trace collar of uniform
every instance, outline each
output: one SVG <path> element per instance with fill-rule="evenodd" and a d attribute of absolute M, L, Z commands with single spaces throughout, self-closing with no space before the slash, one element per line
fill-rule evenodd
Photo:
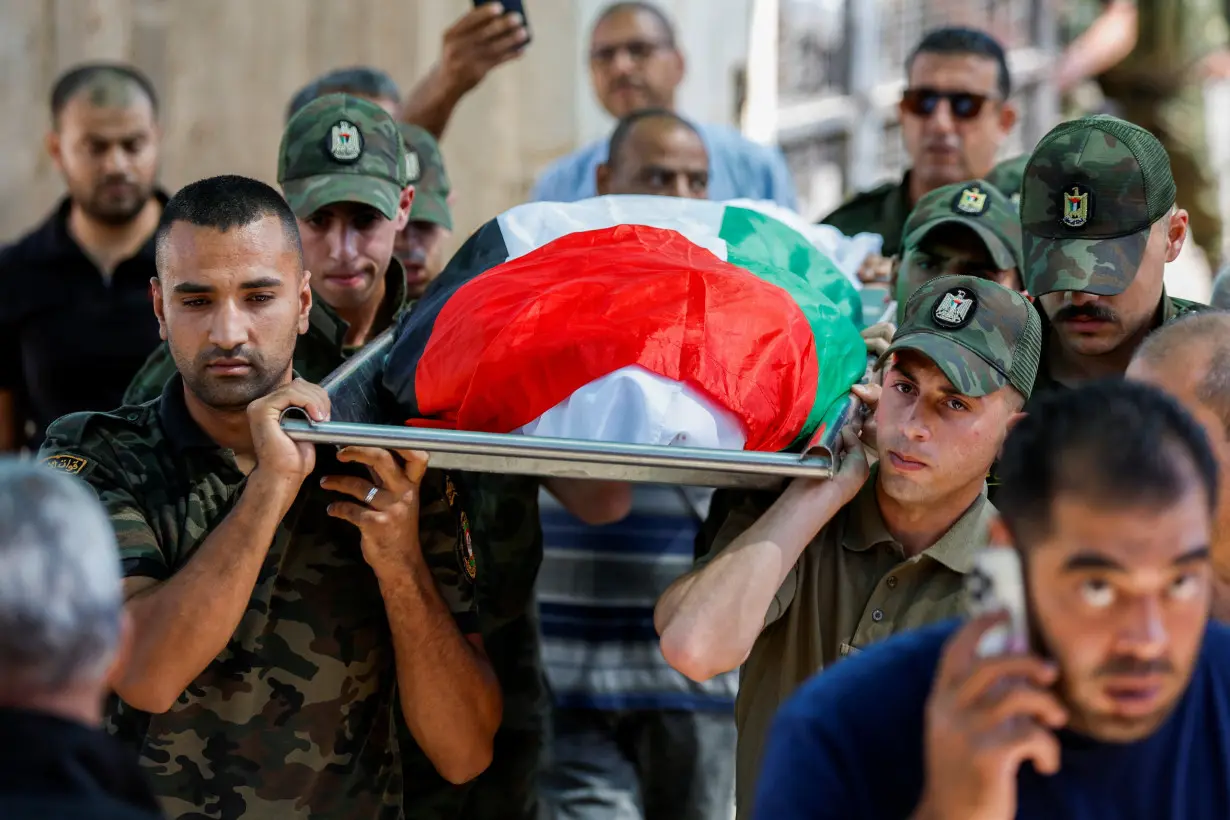
<path fill-rule="evenodd" d="M 191 416 L 184 397 L 185 387 L 181 375 L 177 372 L 165 385 L 159 404 L 159 417 L 167 439 L 178 454 L 189 449 L 218 449 L 218 444 L 208 437 Z"/>
<path fill-rule="evenodd" d="M 929 556 L 957 573 L 966 574 L 972 569 L 976 548 L 983 540 L 979 534 L 985 532 L 994 511 L 987 498 L 987 490 L 985 483 L 979 496 L 962 515 L 936 543 L 922 553 Z M 878 478 L 878 470 L 874 468 L 851 505 L 851 516 L 842 537 L 842 547 L 852 551 L 861 552 L 883 543 L 898 544 L 884 521 L 878 503 L 875 490 Z"/>
<path fill-rule="evenodd" d="M 393 257 L 385 273 L 385 297 L 372 328 L 372 338 L 392 324 L 406 306 L 408 293 L 404 267 L 400 261 Z M 342 350 L 349 324 L 328 304 L 317 293 L 313 292 L 313 304 L 309 316 L 309 331 L 323 335 L 338 350 Z"/>
<path fill-rule="evenodd" d="M 883 224 L 890 227 L 893 233 L 884 235 L 884 246 L 881 252 L 883 256 L 893 256 L 900 253 L 903 240 L 904 228 L 912 208 L 909 191 L 912 171 L 907 171 L 903 176 L 900 184 L 890 194 L 885 201 Z"/>
<path fill-rule="evenodd" d="M 76 257 L 89 258 L 68 230 L 68 221 L 72 205 L 70 197 L 64 197 L 45 221 L 35 232 L 36 238 L 33 249 L 39 260 L 45 263 Z M 152 234 L 133 258 L 147 257 L 152 266 L 155 256 L 155 248 L 154 235 Z M 155 189 L 154 196 L 164 208 L 169 200 L 169 195 L 161 189 Z"/>
<path fill-rule="evenodd" d="M 177 453 L 190 449 L 220 449 L 218 444 L 206 434 L 191 416 L 184 397 L 185 387 L 181 376 L 178 372 L 167 381 L 159 402 L 159 416 L 165 435 Z M 292 378 L 299 378 L 299 373 L 292 371 Z"/>

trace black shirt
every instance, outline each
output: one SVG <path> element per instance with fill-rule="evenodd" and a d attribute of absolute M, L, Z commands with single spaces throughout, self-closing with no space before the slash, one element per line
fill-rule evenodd
<path fill-rule="evenodd" d="M 163 816 L 132 751 L 102 731 L 39 712 L 0 708 L 0 818 L 10 820 L 154 820 Z"/>
<path fill-rule="evenodd" d="M 61 416 L 83 410 L 105 411 L 121 406 L 125 388 L 160 340 L 150 294 L 150 279 L 156 275 L 153 236 L 134 256 L 119 263 L 109 281 L 72 237 L 67 225 L 71 202 L 66 198 L 40 227 L 0 251 L 0 389 L 14 392 L 20 409 L 19 423 L 27 418 L 35 423 L 34 435 L 24 443 L 37 448 L 47 424 Z M 159 191 L 158 198 L 165 204 L 167 197 Z"/>

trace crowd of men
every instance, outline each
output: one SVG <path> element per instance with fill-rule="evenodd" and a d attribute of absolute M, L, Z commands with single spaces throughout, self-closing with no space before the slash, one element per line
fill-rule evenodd
<path fill-rule="evenodd" d="M 1230 631 L 1230 413 L 1230 314 L 1168 296 L 1163 273 L 1189 240 L 1217 246 L 1221 228 L 1202 228 L 1186 210 L 1190 187 L 1153 124 L 1101 114 L 1061 122 L 1026 156 L 999 160 L 1017 119 L 1007 58 L 991 35 L 958 27 L 929 32 L 909 57 L 899 117 L 911 166 L 900 181 L 856 196 L 824 220 L 846 234 L 879 233 L 885 243 L 858 273 L 897 302 L 893 320 L 863 330 L 871 363 L 834 477 L 751 493 L 440 470 L 422 452 L 298 444 L 279 424 L 290 407 L 322 422 L 332 411 L 320 381 L 398 324 L 432 285 L 452 226 L 450 182 L 437 144 L 456 105 L 495 68 L 521 55 L 529 36 L 520 17 L 492 4 L 473 9 L 444 34 L 441 60 L 407 94 L 376 68 L 338 69 L 305 85 L 288 104 L 273 186 L 235 175 L 198 180 L 172 194 L 158 188 L 159 96 L 135 67 L 95 62 L 67 70 L 51 90 L 49 148 L 68 193 L 42 224 L 0 250 L 0 450 L 37 455 L 0 461 L 0 817 L 623 819 L 796 818 L 1230 817 Z M 618 123 L 611 136 L 554 162 L 531 195 L 551 202 L 633 194 L 797 204 L 782 154 L 675 110 L 685 65 L 672 22 L 651 3 L 619 1 L 599 14 L 589 45 L 595 94 Z M 978 651 L 1002 614 L 964 620 L 964 590 L 983 547 L 1013 547 L 1024 565 L 1029 643 L 1002 657 Z M 1212 63 L 1226 46 L 1224 27 L 1187 40 L 1185 72 Z M 1110 41 L 1128 11 L 1112 0 L 1089 31 Z M 1065 78 L 1109 73 L 1086 52 L 1060 61 Z M 1134 17 L 1126 61 L 1158 35 Z M 1170 50 L 1168 82 L 1191 84 Z"/>

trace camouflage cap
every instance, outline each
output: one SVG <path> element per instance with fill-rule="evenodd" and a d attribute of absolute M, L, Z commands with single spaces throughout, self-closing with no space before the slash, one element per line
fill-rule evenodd
<path fill-rule="evenodd" d="M 1113 116 L 1095 115 L 1060 124 L 1042 139 L 1029 160 L 1022 185 L 1021 215 L 1026 266 L 1022 274 L 1027 289 L 1034 297 L 1059 290 L 1111 295 L 1125 291 L 1135 277 L 1147 245 L 1152 224 L 1166 214 L 1175 202 L 1175 186 L 1168 155 L 1162 145 L 1149 131 Z"/>
<path fill-rule="evenodd" d="M 278 181 L 289 204 L 297 216 L 305 218 L 323 206 L 340 202 L 355 202 L 373 206 L 389 219 L 396 217 L 402 190 L 407 184 L 404 145 L 395 121 L 383 109 L 371 102 L 344 94 L 331 94 L 316 99 L 298 111 L 286 125 L 279 152 Z"/>
<path fill-rule="evenodd" d="M 991 281 L 971 276 L 941 276 L 927 282 L 909 299 L 903 320 L 881 361 L 897 350 L 915 350 L 933 361 L 961 394 L 973 397 L 986 396 L 1009 384 L 1028 399 L 1032 390 L 1041 357 L 1041 318 L 1025 296 Z"/>
<path fill-rule="evenodd" d="M 918 202 L 905 224 L 903 247 L 907 250 L 914 249 L 935 229 L 943 225 L 961 225 L 973 231 L 983 243 L 1000 270 L 1023 268 L 1022 246 L 1019 215 L 1005 194 L 985 180 L 974 180 L 945 186 L 927 193 Z"/>
<path fill-rule="evenodd" d="M 429 132 L 418 126 L 401 122 L 399 126 L 405 144 L 408 181 L 416 189 L 409 220 L 435 223 L 451 231 L 453 227 L 451 209 L 448 203 L 451 187 L 437 141 Z"/>
<path fill-rule="evenodd" d="M 1025 168 L 1030 158 L 1027 153 L 1001 162 L 994 166 L 984 179 L 989 182 L 1008 196 L 1013 207 L 1019 209 L 1021 187 Z"/>

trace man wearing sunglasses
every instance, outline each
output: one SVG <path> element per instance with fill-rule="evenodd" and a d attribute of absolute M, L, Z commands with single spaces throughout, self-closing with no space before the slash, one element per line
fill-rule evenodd
<path fill-rule="evenodd" d="M 908 84 L 899 107 L 903 138 L 912 165 L 900 182 L 887 184 L 857 196 L 822 220 L 851 236 L 862 231 L 879 234 L 884 237 L 883 255 L 888 258 L 900 253 L 903 228 L 912 208 L 925 193 L 948 184 L 986 177 L 994 165 L 998 151 L 1018 119 L 1016 107 L 1008 100 L 1012 84 L 1003 47 L 985 32 L 962 28 L 943 28 L 927 34 L 907 61 Z M 1002 181 L 1007 191 L 1015 188 L 1010 181 Z"/>
<path fill-rule="evenodd" d="M 590 71 L 596 95 L 607 113 L 620 120 L 635 112 L 647 109 L 675 110 L 676 92 L 684 77 L 685 65 L 673 25 L 661 9 L 649 2 L 616 2 L 602 10 L 594 27 L 590 47 Z M 695 123 L 709 157 L 709 199 L 721 201 L 743 198 L 773 201 L 792 210 L 798 205 L 793 181 L 780 150 L 752 143 L 731 127 Z M 594 196 L 597 168 L 607 160 L 608 140 L 602 138 L 554 162 L 538 179 L 529 197 L 533 201 L 574 201 Z"/>

